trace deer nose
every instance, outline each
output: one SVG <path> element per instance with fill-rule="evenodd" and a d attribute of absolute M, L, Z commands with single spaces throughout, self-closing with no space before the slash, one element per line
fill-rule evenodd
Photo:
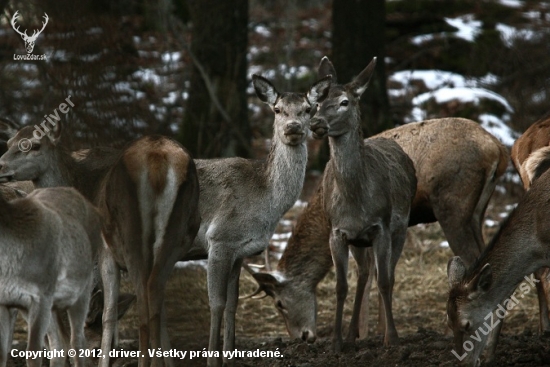
<path fill-rule="evenodd" d="M 320 139 L 327 135 L 328 134 L 329 126 L 327 122 L 324 119 L 314 118 L 310 124 L 310 129 L 313 133 L 314 138 Z"/>
<path fill-rule="evenodd" d="M 310 330 L 304 330 L 302 333 L 302 340 L 307 342 L 308 343 L 313 343 L 316 339 L 316 337 L 314 333 Z"/>
<path fill-rule="evenodd" d="M 284 135 L 291 135 L 298 134 L 302 133 L 302 127 L 300 123 L 296 122 L 289 122 L 291 123 L 287 123 L 284 128 Z"/>

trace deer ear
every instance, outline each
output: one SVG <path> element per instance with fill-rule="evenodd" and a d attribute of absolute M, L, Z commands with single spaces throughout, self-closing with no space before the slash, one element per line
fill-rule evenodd
<path fill-rule="evenodd" d="M 469 282 L 468 287 L 471 292 L 476 292 L 480 291 L 484 292 L 488 291 L 492 283 L 492 272 L 491 267 L 489 263 L 486 263 L 483 267 L 479 273 Z"/>
<path fill-rule="evenodd" d="M 365 69 L 348 85 L 349 88 L 356 98 L 359 98 L 367 88 L 371 78 L 375 70 L 376 63 L 377 59 L 375 56 L 373 59 Z"/>
<path fill-rule="evenodd" d="M 307 98 L 311 105 L 314 106 L 317 104 L 322 102 L 328 95 L 329 89 L 330 89 L 332 76 L 328 75 L 322 79 L 316 82 L 310 89 L 307 94 Z"/>
<path fill-rule="evenodd" d="M 272 106 L 275 104 L 279 96 L 279 94 L 275 88 L 270 81 L 263 77 L 255 74 L 252 77 L 253 81 L 253 85 L 256 93 L 259 98 L 262 102 L 266 103 Z"/>
<path fill-rule="evenodd" d="M 337 84 L 337 76 L 336 71 L 333 65 L 326 55 L 322 59 L 318 68 L 318 76 L 321 78 L 326 77 L 324 76 L 332 75 L 332 81 Z"/>
<path fill-rule="evenodd" d="M 47 135 L 49 139 L 54 145 L 58 144 L 62 134 L 62 125 L 61 121 L 58 121 L 57 123 L 50 128 L 47 134 Z"/>
<path fill-rule="evenodd" d="M 258 272 L 253 274 L 254 279 L 258 282 L 259 286 L 264 290 L 266 294 L 273 297 L 274 295 L 274 291 L 284 283 L 284 278 L 277 276 L 273 273 L 263 272 Z"/>
<path fill-rule="evenodd" d="M 447 271 L 449 286 L 452 287 L 460 283 L 464 277 L 466 269 L 464 264 L 462 260 L 459 256 L 455 256 L 449 260 L 447 267 Z"/>

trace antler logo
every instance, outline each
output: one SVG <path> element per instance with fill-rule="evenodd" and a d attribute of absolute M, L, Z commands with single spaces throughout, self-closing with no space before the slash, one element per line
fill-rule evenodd
<path fill-rule="evenodd" d="M 34 30 L 32 36 L 27 36 L 27 29 L 23 32 L 19 31 L 19 26 L 16 26 L 16 21 L 19 16 L 18 11 L 16 11 L 11 20 L 11 24 L 13 28 L 23 39 L 25 43 L 25 47 L 28 54 L 32 53 L 34 48 L 35 42 L 37 38 L 43 31 L 47 24 L 49 19 L 46 13 L 43 17 L 45 21 L 41 30 Z"/>

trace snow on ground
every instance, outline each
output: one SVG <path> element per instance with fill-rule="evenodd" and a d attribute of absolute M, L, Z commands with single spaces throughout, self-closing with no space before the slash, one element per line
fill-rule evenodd
<path fill-rule="evenodd" d="M 473 14 L 468 14 L 455 18 L 444 18 L 445 22 L 451 26 L 457 28 L 457 31 L 453 32 L 445 32 L 421 35 L 410 38 L 413 44 L 419 45 L 437 38 L 444 38 L 450 36 L 463 39 L 469 42 L 473 42 L 475 38 L 481 31 L 482 22 L 478 20 L 475 20 Z"/>
<path fill-rule="evenodd" d="M 512 113 L 513 109 L 507 101 L 507 100 L 498 94 L 483 88 L 469 88 L 465 87 L 453 88 L 444 87 L 433 91 L 421 94 L 413 98 L 412 103 L 416 106 L 421 105 L 433 98 L 436 102 L 440 104 L 448 102 L 452 100 L 457 100 L 463 103 L 471 102 L 478 106 L 482 99 L 487 99 L 495 101 L 501 104 L 508 112 Z"/>

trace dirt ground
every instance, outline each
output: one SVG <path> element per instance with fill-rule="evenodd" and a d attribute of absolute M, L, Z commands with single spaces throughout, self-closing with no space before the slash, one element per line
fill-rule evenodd
<path fill-rule="evenodd" d="M 383 348 L 381 335 L 376 335 L 377 304 L 376 289 L 371 290 L 369 337 L 352 345 L 346 344 L 342 353 L 334 354 L 331 350 L 332 322 L 335 308 L 335 275 L 331 271 L 318 288 L 319 305 L 318 328 L 319 340 L 309 345 L 297 340 L 290 340 L 281 317 L 277 312 L 270 298 L 240 300 L 237 314 L 236 347 L 242 351 L 271 351 L 280 353 L 280 358 L 241 357 L 236 359 L 236 367 L 261 367 L 412 366 L 455 366 L 457 361 L 452 354 L 452 338 L 445 324 L 445 307 L 447 295 L 446 264 L 452 253 L 449 248 L 439 246 L 444 238 L 438 223 L 411 228 L 405 248 L 397 267 L 394 294 L 394 315 L 400 338 L 400 346 Z M 176 361 L 177 366 L 206 366 L 206 359 L 201 357 L 189 359 L 190 351 L 201 352 L 208 346 L 209 316 L 205 269 L 200 264 L 175 269 L 167 291 L 168 326 L 173 348 L 189 352 L 184 360 Z M 534 290 L 524 298 L 506 319 L 501 338 L 497 349 L 496 366 L 550 366 L 550 337 L 539 337 L 538 332 L 538 306 Z M 128 350 L 137 350 L 137 315 L 133 306 L 121 322 L 121 346 Z M 501 221 L 517 199 L 496 193 L 488 209 L 487 217 L 495 222 Z M 344 326 L 350 321 L 354 290 L 355 273 L 350 271 L 350 288 L 344 319 Z M 255 288 L 255 282 L 244 270 L 241 276 L 241 295 L 250 294 Z M 26 331 L 24 323 L 18 322 L 15 347 L 23 350 Z M 113 360 L 115 366 L 136 365 L 136 361 L 124 359 Z M 487 239 L 497 230 L 497 225 L 485 226 L 484 231 Z M 287 214 L 286 219 L 292 221 L 302 209 L 296 209 Z M 23 361 L 11 358 L 8 367 L 23 365 Z M 286 232 L 290 229 L 287 223 L 287 227 L 281 226 L 277 231 Z M 90 343 L 97 337 L 89 333 Z M 254 261 L 260 262 L 264 259 L 260 257 Z"/>

